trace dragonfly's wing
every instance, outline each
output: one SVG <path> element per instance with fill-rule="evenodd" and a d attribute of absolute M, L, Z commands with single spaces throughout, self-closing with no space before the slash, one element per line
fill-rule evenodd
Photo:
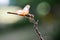
<path fill-rule="evenodd" d="M 30 7 L 30 5 L 26 5 L 23 9 L 24 10 L 29 11 Z"/>
<path fill-rule="evenodd" d="M 17 10 L 16 13 L 18 14 L 22 14 L 23 12 L 23 10 Z"/>

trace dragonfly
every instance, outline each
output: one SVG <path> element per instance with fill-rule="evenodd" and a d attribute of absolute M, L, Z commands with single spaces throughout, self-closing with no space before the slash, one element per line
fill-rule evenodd
<path fill-rule="evenodd" d="M 21 16 L 25 16 L 34 18 L 34 15 L 33 15 L 29 13 L 30 5 L 26 5 L 23 9 L 18 10 L 14 12 L 8 12 L 6 13 L 18 15 Z"/>

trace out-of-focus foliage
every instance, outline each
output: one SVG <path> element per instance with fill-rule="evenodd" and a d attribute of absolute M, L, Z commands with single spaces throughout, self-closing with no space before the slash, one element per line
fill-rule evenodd
<path fill-rule="evenodd" d="M 9 1 L 5 0 L 6 1 L 2 0 L 1 2 L 3 3 L 0 3 L 0 33 L 1 37 L 0 35 L 0 40 L 34 40 L 32 39 L 37 40 L 38 39 L 34 32 L 33 28 L 33 24 L 29 22 L 29 20 L 28 19 L 24 17 L 25 18 L 15 15 L 13 15 L 15 17 L 11 17 L 13 16 L 9 14 L 6 13 L 9 11 L 15 11 L 20 9 L 21 8 L 22 9 L 25 5 L 29 4 L 31 6 L 30 11 L 30 13 L 35 15 L 35 19 L 38 19 L 39 21 L 39 31 L 40 31 L 42 35 L 45 40 L 60 40 L 60 36 L 59 38 L 60 34 L 60 30 L 59 32 L 60 28 L 60 1 L 58 0 L 7 0 Z"/>

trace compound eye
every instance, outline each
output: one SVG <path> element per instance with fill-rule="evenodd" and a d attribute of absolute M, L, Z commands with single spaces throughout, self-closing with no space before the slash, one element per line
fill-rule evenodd
<path fill-rule="evenodd" d="M 27 12 L 30 8 L 30 5 L 26 5 L 23 9 L 23 10 L 27 10 Z"/>
<path fill-rule="evenodd" d="M 30 8 L 30 5 L 25 6 L 28 8 Z"/>

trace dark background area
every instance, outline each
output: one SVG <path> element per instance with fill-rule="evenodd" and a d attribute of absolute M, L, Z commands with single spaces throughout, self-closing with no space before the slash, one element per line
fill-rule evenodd
<path fill-rule="evenodd" d="M 27 18 L 15 15 L 6 14 L 8 13 L 6 12 L 12 11 L 13 12 L 20 9 L 24 8 L 24 6 L 29 5 L 31 6 L 30 11 L 30 13 L 35 15 L 35 19 L 38 20 L 39 20 L 39 31 L 40 31 L 42 35 L 45 40 L 60 40 L 60 0 L 4 0 L 6 1 L 2 0 L 0 3 L 0 40 L 34 40 L 32 39 L 37 40 L 38 40 L 38 38 L 34 31 L 33 27 L 34 25 L 30 22 L 29 21 Z"/>

